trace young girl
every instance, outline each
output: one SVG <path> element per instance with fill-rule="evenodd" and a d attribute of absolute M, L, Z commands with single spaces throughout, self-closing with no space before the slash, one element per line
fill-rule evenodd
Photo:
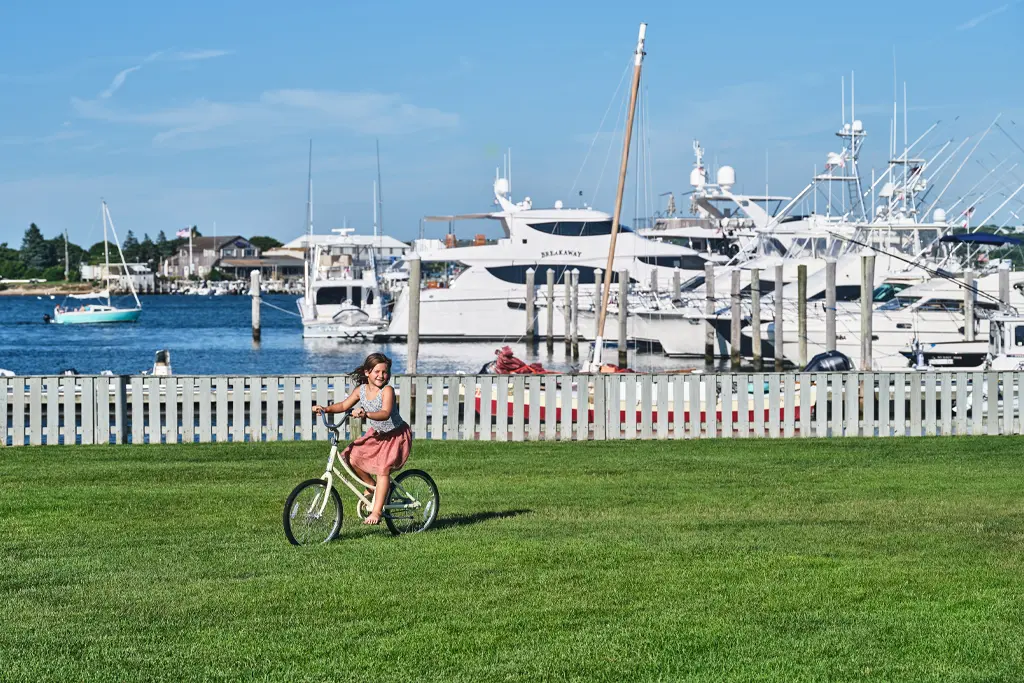
<path fill-rule="evenodd" d="M 363 436 L 355 440 L 342 454 L 357 475 L 367 484 L 375 485 L 371 474 L 376 475 L 376 488 L 373 497 L 373 510 L 363 523 L 373 525 L 379 524 L 389 489 L 391 472 L 403 468 L 411 452 L 412 440 L 410 428 L 399 414 L 394 390 L 389 384 L 392 360 L 382 353 L 372 353 L 351 375 L 357 386 L 345 400 L 327 407 L 314 405 L 313 412 L 339 413 L 352 409 L 351 417 L 366 418 L 370 427 Z M 370 495 L 368 488 L 364 495 Z"/>

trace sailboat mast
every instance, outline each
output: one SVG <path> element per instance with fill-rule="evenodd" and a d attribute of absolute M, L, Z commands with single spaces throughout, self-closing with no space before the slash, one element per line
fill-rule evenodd
<path fill-rule="evenodd" d="M 101 200 L 101 214 L 103 222 L 104 248 L 105 270 L 104 278 L 105 288 L 107 292 L 107 306 L 111 305 L 110 291 L 109 251 L 108 246 L 106 213 L 106 202 Z"/>
<path fill-rule="evenodd" d="M 630 146 L 643 58 L 647 23 L 641 23 L 635 52 L 634 69 L 618 183 L 612 223 L 607 264 L 604 275 L 600 314 L 591 368 L 595 369 L 600 365 L 603 340 L 614 262 L 616 241 L 619 228 Z M 623 301 L 618 304 L 624 307 L 627 302 Z"/>
<path fill-rule="evenodd" d="M 311 167 L 312 163 L 312 140 L 310 139 L 309 146 L 308 169 L 307 223 L 306 230 L 307 236 L 304 275 L 304 295 L 306 304 L 314 319 L 316 316 L 316 307 L 312 297 L 312 280 L 314 266 L 312 262 L 314 252 L 312 241 L 313 228 L 312 183 Z"/>

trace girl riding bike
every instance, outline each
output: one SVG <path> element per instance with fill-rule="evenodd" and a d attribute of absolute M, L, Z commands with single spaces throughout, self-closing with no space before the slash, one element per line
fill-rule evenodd
<path fill-rule="evenodd" d="M 356 474 L 368 487 L 364 495 L 368 496 L 373 489 L 373 509 L 363 523 L 373 525 L 379 524 L 388 496 L 391 473 L 404 467 L 411 452 L 412 444 L 411 430 L 399 413 L 394 390 L 388 383 L 391 375 L 392 360 L 381 353 L 372 353 L 351 375 L 357 386 L 344 401 L 326 407 L 318 405 L 312 406 L 315 413 L 337 413 L 352 410 L 351 417 L 366 418 L 369 427 L 364 435 L 351 443 L 342 454 Z"/>

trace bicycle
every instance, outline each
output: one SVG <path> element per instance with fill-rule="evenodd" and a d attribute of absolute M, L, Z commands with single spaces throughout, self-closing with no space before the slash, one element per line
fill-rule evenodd
<path fill-rule="evenodd" d="M 283 521 L 286 536 L 293 545 L 305 545 L 330 542 L 339 535 L 343 518 L 343 506 L 337 485 L 338 481 L 346 485 L 357 497 L 357 516 L 363 520 L 372 512 L 373 500 L 365 495 L 361 489 L 370 489 L 376 493 L 376 486 L 363 481 L 355 474 L 346 460 L 338 455 L 339 429 L 350 419 L 347 412 L 338 424 L 329 423 L 324 412 L 320 416 L 328 431 L 331 447 L 328 463 L 322 478 L 307 480 L 296 486 L 288 497 L 284 508 Z M 390 478 L 390 488 L 382 516 L 390 532 L 394 535 L 420 532 L 429 529 L 437 518 L 439 506 L 439 492 L 430 475 L 420 469 L 404 470 Z M 336 466 L 340 462 L 343 472 Z"/>

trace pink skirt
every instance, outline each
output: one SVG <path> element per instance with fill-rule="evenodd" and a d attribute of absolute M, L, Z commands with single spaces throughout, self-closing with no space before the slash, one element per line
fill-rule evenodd
<path fill-rule="evenodd" d="M 371 426 L 363 436 L 352 442 L 343 453 L 352 465 L 365 472 L 378 475 L 399 470 L 406 464 L 412 448 L 412 437 L 410 427 L 406 424 L 397 429 L 383 434 L 377 434 Z"/>

